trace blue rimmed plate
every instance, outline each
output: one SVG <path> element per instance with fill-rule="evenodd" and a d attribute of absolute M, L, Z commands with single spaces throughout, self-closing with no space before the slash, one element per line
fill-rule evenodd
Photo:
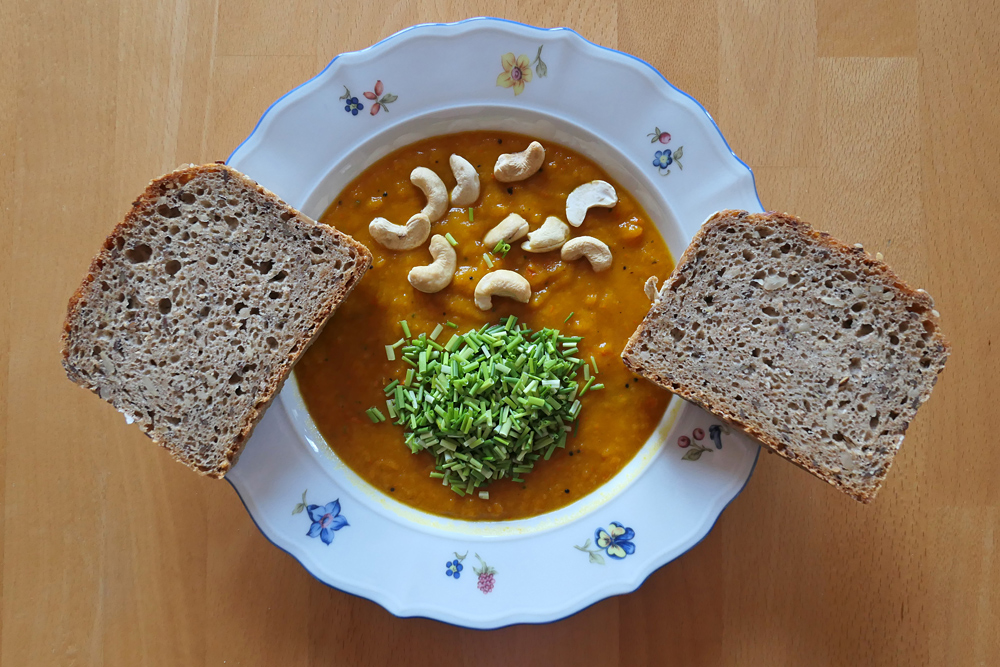
<path fill-rule="evenodd" d="M 262 532 L 327 585 L 374 600 L 398 616 L 423 616 L 477 629 L 558 620 L 606 597 L 635 590 L 651 572 L 687 551 L 703 538 L 750 477 L 759 452 L 756 444 L 695 406 L 673 399 L 656 432 L 623 470 L 598 491 L 561 510 L 527 520 L 494 523 L 466 522 L 427 515 L 390 499 L 359 478 L 332 454 L 307 413 L 292 375 L 228 477 Z M 594 159 L 641 202 L 677 258 L 704 219 L 725 207 L 761 211 L 750 170 L 733 154 L 706 110 L 640 59 L 592 44 L 570 29 L 543 29 L 495 19 L 473 19 L 455 24 L 413 26 L 365 50 L 339 55 L 320 74 L 275 102 L 228 162 L 309 215 L 318 218 L 342 188 L 368 166 L 395 149 L 431 136 L 473 129 L 507 130 L 561 143 Z"/>

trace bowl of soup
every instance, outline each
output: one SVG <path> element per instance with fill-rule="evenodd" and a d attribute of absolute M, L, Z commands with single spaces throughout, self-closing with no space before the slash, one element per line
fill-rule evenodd
<path fill-rule="evenodd" d="M 372 250 L 373 266 L 304 356 L 229 477 L 262 532 L 323 582 L 376 601 L 398 615 L 420 615 L 475 628 L 555 620 L 606 596 L 634 590 L 649 573 L 696 545 L 749 478 L 758 454 L 756 445 L 700 410 L 628 372 L 618 355 L 650 306 L 643 287 L 649 277 L 665 278 L 701 221 L 720 208 L 760 209 L 750 171 L 734 156 L 706 111 L 641 60 L 591 44 L 569 29 L 545 30 L 499 20 L 479 19 L 460 23 L 414 27 L 363 51 L 338 56 L 322 73 L 276 102 L 228 161 L 315 219 L 349 234 Z M 492 352 L 507 344 L 499 338 L 523 328 L 529 357 L 533 331 L 553 331 L 551 352 L 572 360 L 571 394 L 541 393 L 519 402 L 492 390 L 493 413 L 478 391 L 494 384 L 481 371 L 475 392 L 452 393 L 448 410 L 468 409 L 467 439 L 447 451 L 418 445 L 437 442 L 434 403 L 443 397 L 412 383 L 418 357 L 402 355 L 416 339 L 454 372 L 475 372 L 476 363 L 448 361 L 445 341 L 472 332 L 493 332 Z M 452 154 L 462 156 L 479 175 L 480 193 L 472 204 L 449 207 L 431 226 L 431 234 L 446 236 L 457 257 L 454 275 L 447 287 L 428 294 L 410 284 L 409 271 L 432 262 L 426 242 L 402 251 L 380 245 L 369 226 L 378 217 L 402 225 L 427 202 L 409 175 L 418 166 L 432 170 L 451 191 L 457 181 L 449 165 Z M 576 187 L 602 180 L 617 193 L 615 205 L 591 208 L 570 235 L 598 238 L 610 250 L 611 267 L 597 272 L 586 258 L 564 259 L 558 249 L 533 253 L 520 238 L 503 251 L 485 244 L 486 233 L 514 213 L 536 230 L 550 217 L 567 220 L 567 200 Z M 500 433 L 500 420 L 525 419 L 531 407 L 534 427 L 565 406 L 559 398 L 578 402 L 576 417 L 560 419 L 555 433 L 497 475 L 491 463 L 533 435 Z M 500 270 L 515 272 L 531 286 L 527 301 L 495 296 L 487 310 L 476 305 L 476 287 L 485 276 Z M 521 151 L 534 141 L 546 149 L 540 169 L 525 180 L 506 182 L 493 176 L 500 156 Z M 501 363 L 489 376 L 515 384 L 517 373 Z M 403 410 L 430 415 L 423 427 L 407 420 Z M 519 388 L 543 377 L 520 368 Z"/>

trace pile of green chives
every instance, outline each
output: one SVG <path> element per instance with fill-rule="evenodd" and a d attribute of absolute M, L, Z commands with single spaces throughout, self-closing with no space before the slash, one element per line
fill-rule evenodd
<path fill-rule="evenodd" d="M 439 323 L 430 335 L 411 336 L 407 322 L 400 322 L 405 336 L 385 349 L 389 360 L 401 359 L 407 366 L 405 377 L 391 381 L 385 388 L 387 416 L 376 406 L 366 412 L 374 424 L 389 420 L 405 428 L 405 443 L 413 453 L 427 450 L 435 457 L 436 469 L 431 475 L 463 497 L 495 480 L 508 478 L 521 483 L 539 459 L 549 459 L 556 449 L 564 447 L 582 408 L 579 398 L 587 392 L 604 388 L 595 382 L 598 368 L 577 357 L 582 337 L 561 335 L 559 330 L 544 328 L 534 332 L 511 316 L 463 334 L 455 333 L 443 345 L 436 341 L 445 328 Z M 575 380 L 582 368 L 585 375 L 583 387 Z"/>

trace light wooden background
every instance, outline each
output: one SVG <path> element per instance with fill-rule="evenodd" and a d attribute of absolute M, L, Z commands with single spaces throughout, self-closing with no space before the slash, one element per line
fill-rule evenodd
<path fill-rule="evenodd" d="M 1000 449 L 997 445 L 998 356 L 990 344 L 999 327 L 997 287 L 1000 282 L 1000 9 L 992 0 L 801 1 L 613 0 L 462 2 L 447 1 L 191 0 L 4 0 L 0 5 L 0 385 L 2 529 L 2 625 L 0 661 L 3 665 L 374 665 L 397 664 L 512 665 L 1000 665 Z M 58 336 L 65 305 L 100 242 L 149 179 L 181 163 L 225 159 L 273 99 L 316 73 L 337 52 L 361 48 L 413 23 L 458 19 L 479 14 L 497 15 L 545 26 L 570 25 L 591 40 L 642 56 L 710 109 L 735 151 L 753 167 L 765 207 L 793 212 L 850 241 L 884 253 L 906 278 L 934 295 L 955 350 L 934 395 L 915 422 L 877 503 L 863 507 L 776 457 L 763 456 L 751 482 L 702 545 L 654 574 L 636 594 L 606 600 L 561 623 L 483 633 L 426 620 L 397 620 L 375 604 L 328 589 L 260 536 L 229 485 L 199 477 L 169 460 L 106 404 L 68 383 L 59 365 Z M 428 62 L 426 85 L 443 85 Z"/>

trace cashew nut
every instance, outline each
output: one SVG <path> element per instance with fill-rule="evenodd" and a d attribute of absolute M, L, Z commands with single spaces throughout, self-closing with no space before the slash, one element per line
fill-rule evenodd
<path fill-rule="evenodd" d="M 576 260 L 583 256 L 587 258 L 595 272 L 600 272 L 611 268 L 612 260 L 612 254 L 608 246 L 603 242 L 591 236 L 580 236 L 565 242 L 561 250 L 561 258 L 566 261 Z"/>
<path fill-rule="evenodd" d="M 484 243 L 489 251 L 495 248 L 500 241 L 511 242 L 519 239 L 525 236 L 528 232 L 529 226 L 527 221 L 521 216 L 515 213 L 511 213 L 501 222 L 490 230 L 485 236 Z"/>
<path fill-rule="evenodd" d="M 430 222 L 427 216 L 422 213 L 417 213 L 410 218 L 405 226 L 394 224 L 384 218 L 376 218 L 369 224 L 369 231 L 371 235 L 378 243 L 391 250 L 409 250 L 422 244 L 430 234 Z"/>
<path fill-rule="evenodd" d="M 425 167 L 417 167 L 410 173 L 410 179 L 413 184 L 422 190 L 428 202 L 421 212 L 432 222 L 440 220 L 448 210 L 448 193 L 445 185 L 441 178 L 433 171 Z"/>
<path fill-rule="evenodd" d="M 644 285 L 644 292 L 651 302 L 655 302 L 659 300 L 658 278 L 655 276 L 650 276 Z"/>
<path fill-rule="evenodd" d="M 408 280 L 413 287 L 424 293 L 435 293 L 447 287 L 453 279 L 457 264 L 457 256 L 454 249 L 443 235 L 436 234 L 430 238 L 429 250 L 433 260 L 430 265 L 413 267 L 408 274 Z"/>
<path fill-rule="evenodd" d="M 524 180 L 536 173 L 542 165 L 545 157 L 545 151 L 542 145 L 536 141 L 532 141 L 524 151 L 517 153 L 503 154 L 499 156 L 494 168 L 494 177 L 501 182 L 514 182 Z"/>
<path fill-rule="evenodd" d="M 451 154 L 449 162 L 457 184 L 451 193 L 451 205 L 455 207 L 464 207 L 472 205 L 479 198 L 480 188 L 480 181 L 479 176 L 472 164 L 459 155 Z"/>
<path fill-rule="evenodd" d="M 528 240 L 521 245 L 522 249 L 529 252 L 540 253 L 558 249 L 570 238 L 570 227 L 555 216 L 549 216 L 537 230 L 528 233 Z"/>
<path fill-rule="evenodd" d="M 615 189 L 611 184 L 601 180 L 595 180 L 577 187 L 571 192 L 566 201 L 566 213 L 569 224 L 578 228 L 583 222 L 589 208 L 596 207 L 612 208 L 617 204 L 618 198 Z"/>
<path fill-rule="evenodd" d="M 531 296 L 531 287 L 526 278 L 512 271 L 506 270 L 497 270 L 486 274 L 478 283 L 475 289 L 475 304 L 482 310 L 490 310 L 492 306 L 492 296 L 509 297 L 521 303 L 527 303 Z"/>

